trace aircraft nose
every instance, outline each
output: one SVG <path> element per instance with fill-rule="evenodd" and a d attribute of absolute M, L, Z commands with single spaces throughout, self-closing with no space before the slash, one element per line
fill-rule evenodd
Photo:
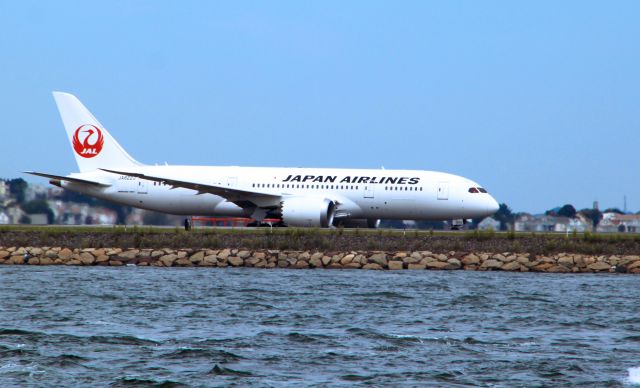
<path fill-rule="evenodd" d="M 492 215 L 498 211 L 499 207 L 499 205 L 497 201 L 491 196 L 487 196 L 486 203 L 487 201 L 487 212 L 491 215 Z"/>

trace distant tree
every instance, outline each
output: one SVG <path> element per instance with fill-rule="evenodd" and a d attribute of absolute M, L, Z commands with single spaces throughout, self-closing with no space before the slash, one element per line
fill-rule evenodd
<path fill-rule="evenodd" d="M 576 209 L 570 204 L 565 204 L 565 205 L 561 207 L 559 211 L 557 213 L 558 216 L 562 216 L 570 218 L 575 218 L 575 217 L 577 213 Z"/>
<path fill-rule="evenodd" d="M 608 213 L 625 214 L 620 209 L 616 208 L 607 208 L 607 209 L 602 212 L 604 213 Z"/>
<path fill-rule="evenodd" d="M 603 217 L 602 212 L 599 211 L 601 210 L 595 209 L 590 209 L 586 208 L 588 209 L 582 209 L 579 213 L 581 214 L 592 222 L 592 227 L 594 232 L 596 230 L 597 226 L 602 219 Z"/>
<path fill-rule="evenodd" d="M 57 198 L 64 202 L 68 202 L 83 203 L 91 205 L 95 205 L 97 201 L 95 198 L 91 197 L 75 192 L 68 190 L 64 190 L 60 192 Z"/>
<path fill-rule="evenodd" d="M 126 224 L 126 220 L 128 216 L 132 213 L 133 209 L 132 207 L 119 205 L 118 204 L 110 203 L 105 201 L 105 205 L 104 206 L 113 210 L 116 211 L 117 217 L 117 221 L 115 221 L 119 224 Z"/>
<path fill-rule="evenodd" d="M 515 216 L 510 208 L 504 203 L 501 203 L 498 210 L 494 215 L 493 218 L 500 222 L 500 230 L 503 231 L 508 229 L 508 224 L 511 224 L 515 220 Z"/>
<path fill-rule="evenodd" d="M 9 191 L 12 196 L 16 198 L 16 202 L 20 204 L 24 203 L 25 200 L 26 190 L 28 186 L 27 182 L 21 178 L 12 179 L 7 181 L 9 187 Z"/>
<path fill-rule="evenodd" d="M 19 220 L 19 223 L 22 224 L 31 224 L 31 218 L 25 214 L 23 214 Z"/>
<path fill-rule="evenodd" d="M 28 214 L 32 214 L 43 213 L 47 215 L 47 222 L 51 225 L 54 221 L 54 214 L 48 204 L 45 200 L 38 199 L 36 200 L 30 201 L 22 205 L 22 210 Z"/>

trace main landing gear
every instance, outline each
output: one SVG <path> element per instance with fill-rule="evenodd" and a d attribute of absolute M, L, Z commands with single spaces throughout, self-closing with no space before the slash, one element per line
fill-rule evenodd
<path fill-rule="evenodd" d="M 455 219 L 451 221 L 451 225 L 450 230 L 455 231 L 464 229 L 465 224 L 466 226 L 467 220 L 465 219 Z"/>

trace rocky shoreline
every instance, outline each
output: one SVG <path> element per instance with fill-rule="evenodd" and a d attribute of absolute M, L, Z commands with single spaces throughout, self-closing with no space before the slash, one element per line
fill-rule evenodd
<path fill-rule="evenodd" d="M 166 267 L 238 267 L 307 269 L 312 268 L 391 270 L 458 270 L 572 273 L 612 272 L 640 274 L 640 255 L 592 255 L 565 253 L 546 255 L 507 252 L 501 253 L 451 251 L 447 253 L 436 253 L 429 251 L 356 251 L 346 252 L 324 251 L 307 251 L 228 249 L 166 249 L 78 248 L 73 249 L 62 247 L 0 247 L 0 265 L 30 265 L 119 266 L 128 265 Z"/>

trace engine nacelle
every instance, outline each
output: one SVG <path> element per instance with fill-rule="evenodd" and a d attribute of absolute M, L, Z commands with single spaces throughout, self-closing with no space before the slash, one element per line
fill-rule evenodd
<path fill-rule="evenodd" d="M 335 212 L 335 203 L 329 199 L 318 197 L 293 197 L 285 199 L 282 203 L 282 221 L 289 226 L 308 227 L 327 227 L 332 225 Z"/>

